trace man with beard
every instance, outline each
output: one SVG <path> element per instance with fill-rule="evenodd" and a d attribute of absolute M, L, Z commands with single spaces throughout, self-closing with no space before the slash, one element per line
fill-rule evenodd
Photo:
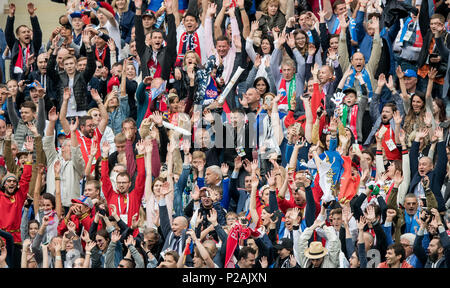
<path fill-rule="evenodd" d="M 136 43 L 136 49 L 142 64 L 141 66 L 142 70 L 142 77 L 143 79 L 148 76 L 155 78 L 160 77 L 164 80 L 169 80 L 170 69 L 175 61 L 176 59 L 176 34 L 175 17 L 173 13 L 172 1 L 166 1 L 168 31 L 167 38 L 167 47 L 162 46 L 164 40 L 163 35 L 163 31 L 158 29 L 153 30 L 150 35 L 151 43 L 150 47 L 145 44 L 145 33 L 143 25 L 141 6 L 143 1 L 139 1 L 135 1 L 136 9 L 135 23 Z"/>
<path fill-rule="evenodd" d="M 28 65 L 28 61 L 35 55 L 37 55 L 42 43 L 42 32 L 36 15 L 35 14 L 36 9 L 33 3 L 28 3 L 27 8 L 32 26 L 32 30 L 24 24 L 18 27 L 15 32 L 18 39 L 14 36 L 13 28 L 14 24 L 16 5 L 10 2 L 9 7 L 9 17 L 8 15 L 5 31 L 5 36 L 8 47 L 11 52 L 10 79 L 21 80 L 22 76 Z"/>
<path fill-rule="evenodd" d="M 368 147 L 372 142 L 376 133 L 380 133 L 380 129 L 386 130 L 383 135 L 379 135 L 382 139 L 382 146 L 386 154 L 388 160 L 401 160 L 401 154 L 396 146 L 395 137 L 395 127 L 394 114 L 397 110 L 396 104 L 392 103 L 388 103 L 384 105 L 381 113 L 378 117 L 369 135 L 363 145 Z M 372 102 L 371 105 L 371 110 L 378 109 L 373 107 Z"/>
<path fill-rule="evenodd" d="M 450 240 L 448 235 L 442 222 L 441 217 L 439 213 L 436 209 L 431 209 L 432 215 L 433 216 L 429 215 L 429 217 L 433 217 L 436 222 L 438 228 L 439 236 L 435 236 L 430 242 L 426 254 L 422 244 L 422 242 L 427 225 L 426 221 L 420 221 L 420 228 L 417 234 L 416 238 L 414 242 L 414 253 L 418 258 L 423 265 L 424 263 L 424 268 L 446 268 L 450 267 Z"/>
<path fill-rule="evenodd" d="M 93 93 L 94 99 L 99 107 L 102 118 L 98 126 L 94 124 L 94 119 L 90 116 L 83 116 L 79 118 L 79 130 L 76 130 L 76 135 L 78 140 L 85 165 L 87 165 L 91 151 L 92 145 L 97 145 L 97 150 L 96 159 L 100 158 L 100 143 L 108 122 L 108 115 L 100 97 L 97 93 Z M 70 129 L 68 121 L 66 117 L 67 113 L 70 95 L 70 92 L 69 88 L 65 88 L 64 91 L 63 101 L 60 114 L 59 119 L 64 130 L 66 134 L 69 134 Z"/>
<path fill-rule="evenodd" d="M 102 157 L 101 174 L 102 190 L 109 206 L 112 204 L 116 206 L 118 210 L 118 215 L 130 228 L 132 224 L 132 218 L 135 214 L 139 215 L 139 210 L 144 192 L 145 184 L 145 165 L 144 160 L 145 144 L 136 145 L 138 150 L 138 155 L 136 156 L 137 168 L 137 175 L 134 189 L 130 193 L 131 181 L 131 175 L 127 172 L 122 172 L 118 174 L 116 179 L 117 189 L 117 193 L 113 188 L 109 175 L 108 157 L 110 146 L 108 142 L 104 142 L 102 148 Z"/>
<path fill-rule="evenodd" d="M 22 240 L 20 230 L 22 209 L 26 199 L 27 199 L 27 193 L 29 189 L 29 184 L 31 179 L 32 169 L 32 154 L 29 154 L 27 162 L 25 163 L 22 175 L 19 181 L 15 175 L 11 173 L 7 173 L 3 178 L 0 193 L 0 210 L 2 214 L 0 218 L 0 229 L 12 234 L 15 243 L 20 244 Z M 20 255 L 21 245 L 16 245 L 15 249 L 16 253 L 14 253 L 15 263 L 20 263 Z"/>

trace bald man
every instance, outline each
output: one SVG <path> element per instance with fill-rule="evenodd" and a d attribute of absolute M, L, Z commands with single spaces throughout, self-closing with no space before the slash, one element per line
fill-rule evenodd
<path fill-rule="evenodd" d="M 435 167 L 433 161 L 428 157 L 423 157 L 419 159 L 419 150 L 420 142 L 424 140 L 421 137 L 420 133 L 416 133 L 416 137 L 412 143 L 410 153 L 410 162 L 411 180 L 408 193 L 413 193 L 419 198 L 425 198 L 426 190 L 427 190 L 421 182 L 424 176 L 428 176 L 429 181 L 428 188 L 431 189 L 438 203 L 438 211 L 441 212 L 446 211 L 444 199 L 440 191 L 445 179 L 447 163 L 446 149 L 442 130 L 436 130 L 435 136 L 438 136 L 438 142 L 436 146 L 436 151 L 437 155 L 434 157 L 437 159 Z"/>
<path fill-rule="evenodd" d="M 159 202 L 159 209 L 160 225 L 162 232 L 163 236 L 165 240 L 162 250 L 161 254 L 162 258 L 168 250 L 175 250 L 180 255 L 182 255 L 185 247 L 186 239 L 186 230 L 188 227 L 188 223 L 187 219 L 183 216 L 176 217 L 171 225 L 166 203 L 163 197 Z"/>
<path fill-rule="evenodd" d="M 248 113 L 255 113 L 255 115 L 258 111 L 261 97 L 260 93 L 255 89 L 257 88 L 249 88 L 246 93 L 243 94 L 243 98 L 240 102 L 243 107 L 245 112 Z"/>
<path fill-rule="evenodd" d="M 348 53 L 346 35 L 345 31 L 348 27 L 349 23 L 341 23 L 341 27 L 342 29 L 340 35 L 338 50 L 339 58 L 339 62 L 343 72 L 350 68 L 354 71 L 348 78 L 343 90 L 350 88 L 355 88 L 358 92 L 362 92 L 358 80 L 355 78 L 356 74 L 361 73 L 369 91 L 369 99 L 371 98 L 373 92 L 376 87 L 376 81 L 374 77 L 380 60 L 382 47 L 381 45 L 382 41 L 380 37 L 380 32 L 378 19 L 373 18 L 374 35 L 373 40 L 372 49 L 369 60 L 366 65 L 364 55 L 360 52 L 356 52 L 351 56 L 351 60 L 350 62 Z M 358 95 L 362 95 L 362 93 L 358 93 Z"/>

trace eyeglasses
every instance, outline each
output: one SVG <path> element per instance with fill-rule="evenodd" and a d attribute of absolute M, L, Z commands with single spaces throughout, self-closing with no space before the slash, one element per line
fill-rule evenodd
<path fill-rule="evenodd" d="M 116 184 L 127 184 L 130 182 L 128 181 L 126 182 L 116 182 Z"/>
<path fill-rule="evenodd" d="M 104 67 L 102 66 L 97 66 L 97 69 L 102 69 Z"/>

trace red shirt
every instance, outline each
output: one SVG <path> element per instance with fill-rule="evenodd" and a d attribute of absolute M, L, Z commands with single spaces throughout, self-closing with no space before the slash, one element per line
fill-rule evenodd
<path fill-rule="evenodd" d="M 402 264 L 400 268 L 414 268 L 414 267 L 406 262 L 406 260 L 402 262 Z M 379 264 L 377 268 L 390 268 L 388 264 L 386 263 L 388 262 L 383 262 Z"/>
<path fill-rule="evenodd" d="M 77 129 L 76 134 L 77 138 L 83 158 L 86 166 L 87 164 L 89 159 L 89 155 L 90 155 L 93 138 L 89 138 L 85 136 L 78 130 Z M 101 155 L 101 148 L 100 143 L 102 138 L 102 134 L 98 128 L 96 128 L 94 134 L 95 139 L 96 137 L 97 148 L 98 146 L 96 157 L 97 160 Z M 70 138 L 70 132 L 69 135 L 65 138 Z"/>
<path fill-rule="evenodd" d="M 117 209 L 117 213 L 119 216 L 124 215 L 128 215 L 127 225 L 131 228 L 132 220 L 132 216 L 137 213 L 139 216 L 139 211 L 144 193 L 145 189 L 145 164 L 143 155 L 137 155 L 137 169 L 138 173 L 136 179 L 135 185 L 135 189 L 129 193 L 123 195 L 115 192 L 112 186 L 109 176 L 109 168 L 107 159 L 102 160 L 101 170 L 101 174 L 102 190 L 106 198 L 110 213 L 111 215 L 111 209 L 110 205 L 115 205 Z"/>
<path fill-rule="evenodd" d="M 20 228 L 22 216 L 22 209 L 28 193 L 29 189 L 29 183 L 31 179 L 32 169 L 32 165 L 25 164 L 23 170 L 19 183 L 19 188 L 17 192 L 13 195 L 9 196 L 4 192 L 0 190 L 0 211 L 1 215 L 0 220 L 0 229 L 12 234 L 15 243 L 21 243 L 21 237 Z"/>
<path fill-rule="evenodd" d="M 383 141 L 382 142 L 382 146 L 385 152 L 387 160 L 401 160 L 401 154 L 398 148 L 397 148 L 392 151 L 390 151 L 386 143 L 387 141 L 392 140 L 396 145 L 394 132 L 395 131 L 390 128 L 390 124 L 381 124 L 387 128 L 387 130 L 384 135 Z"/>

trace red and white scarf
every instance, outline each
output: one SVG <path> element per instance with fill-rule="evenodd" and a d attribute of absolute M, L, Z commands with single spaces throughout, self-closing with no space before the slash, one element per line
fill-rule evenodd
<path fill-rule="evenodd" d="M 178 53 L 177 58 L 177 62 L 181 62 L 184 58 L 186 52 L 190 50 L 194 50 L 200 58 L 200 64 L 201 62 L 201 53 L 199 37 L 197 32 L 193 33 L 194 34 L 189 34 L 185 32 L 181 35 L 180 39 Z"/>
<path fill-rule="evenodd" d="M 100 57 L 100 53 L 98 48 L 95 49 L 95 51 L 96 59 L 102 63 L 102 65 L 106 65 L 105 64 L 106 53 L 108 45 L 104 45 L 106 46 L 102 49 L 102 54 Z"/>
<path fill-rule="evenodd" d="M 278 105 L 279 110 L 283 110 L 287 111 L 292 108 L 290 106 L 291 99 L 293 96 L 296 90 L 296 78 L 294 74 L 294 77 L 290 80 L 289 87 L 288 89 L 287 87 L 286 80 L 283 78 L 281 79 L 280 84 L 278 91 L 278 93 L 282 95 L 281 99 L 279 100 Z"/>
<path fill-rule="evenodd" d="M 18 55 L 14 68 L 14 73 L 19 74 L 23 73 L 24 66 L 23 51 L 24 47 L 23 49 L 20 43 L 19 44 L 19 51 Z M 28 59 L 30 55 L 30 44 L 28 44 L 26 48 L 25 64 L 25 68 L 28 63 Z"/>

